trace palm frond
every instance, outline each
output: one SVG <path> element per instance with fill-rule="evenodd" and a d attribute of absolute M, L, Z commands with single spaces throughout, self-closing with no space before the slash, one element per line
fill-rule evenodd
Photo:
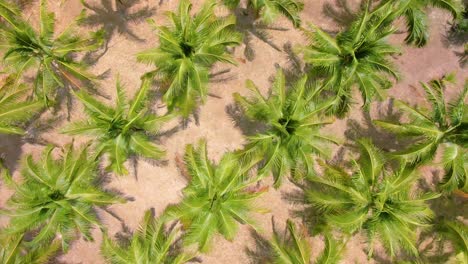
<path fill-rule="evenodd" d="M 26 85 L 21 85 L 15 88 L 12 82 L 12 76 L 9 76 L 2 87 L 0 87 L 0 133 L 9 134 L 23 134 L 24 130 L 20 128 L 20 125 L 29 119 L 41 110 L 42 106 L 41 102 L 27 100 L 27 94 L 30 90 L 24 86 Z"/>

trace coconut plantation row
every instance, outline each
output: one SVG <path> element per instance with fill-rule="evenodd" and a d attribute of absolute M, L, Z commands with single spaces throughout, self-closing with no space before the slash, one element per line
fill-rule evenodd
<path fill-rule="evenodd" d="M 433 202 L 462 200 L 460 211 L 463 216 L 468 196 L 468 81 L 461 83 L 451 71 L 419 84 L 426 107 L 404 100 L 393 99 L 386 93 L 403 77 L 394 61 L 405 50 L 397 45 L 423 49 L 432 41 L 428 9 L 439 9 L 451 15 L 450 35 L 467 37 L 468 32 L 467 3 L 456 0 L 363 0 L 352 20 L 337 32 L 330 32 L 300 16 L 308 0 L 204 0 L 200 8 L 194 8 L 189 0 L 179 0 L 176 10 L 167 12 L 164 24 L 148 16 L 138 27 L 151 27 L 158 40 L 150 49 L 140 50 L 133 58 L 151 70 L 131 73 L 142 77 L 132 93 L 116 73 L 106 79 L 115 83 L 115 95 L 110 103 L 102 88 L 103 78 L 91 68 L 110 47 L 111 24 L 91 32 L 88 26 L 103 10 L 86 0 L 80 0 L 83 10 L 73 23 L 60 28 L 47 0 L 36 1 L 38 19 L 32 20 L 25 15 L 24 1 L 0 0 L 0 46 L 2 57 L 0 97 L 0 134 L 17 136 L 36 144 L 39 134 L 31 134 L 30 127 L 44 121 L 45 114 L 70 113 L 79 104 L 85 112 L 57 129 L 74 140 L 62 145 L 47 144 L 38 152 L 24 154 L 18 168 L 11 168 L 0 158 L 1 183 L 10 193 L 0 194 L 8 201 L 0 209 L 0 217 L 9 220 L 0 230 L 0 264 L 51 263 L 71 250 L 78 239 L 93 242 L 97 229 L 103 236 L 99 251 L 106 263 L 198 263 L 217 246 L 220 239 L 234 241 L 242 225 L 247 226 L 263 241 L 252 263 L 328 264 L 356 262 L 345 258 L 351 239 L 362 236 L 368 263 L 468 263 L 468 229 L 465 217 L 445 216 L 443 206 L 438 213 L 430 206 Z M 291 52 L 305 67 L 290 69 L 278 67 L 268 87 L 260 87 L 257 80 L 245 80 L 245 91 L 231 95 L 243 118 L 255 125 L 255 132 L 245 135 L 243 148 L 224 152 L 218 161 L 208 149 L 209 137 L 185 146 L 182 158 L 176 160 L 179 175 L 187 180 L 180 202 L 168 205 L 158 216 L 148 206 L 138 229 L 125 239 L 115 238 L 99 215 L 112 205 L 130 202 L 128 196 L 105 188 L 104 181 L 133 176 L 131 164 L 139 159 L 162 163 L 167 157 L 167 147 L 158 139 L 169 122 L 179 122 L 185 130 L 190 120 L 208 100 L 215 100 L 210 91 L 213 81 L 213 69 L 218 65 L 244 66 L 234 54 L 236 48 L 245 47 L 241 61 L 253 61 L 254 52 L 245 43 L 250 36 L 238 26 L 238 10 L 253 14 L 252 26 L 269 28 L 282 18 L 305 36 L 308 42 L 294 43 Z M 329 125 L 349 117 L 351 109 L 357 107 L 368 113 L 376 103 L 387 99 L 393 102 L 399 118 L 372 119 L 371 123 L 400 143 L 400 149 L 383 149 L 369 137 L 358 138 L 351 143 L 325 129 Z M 302 208 L 312 213 L 302 220 L 290 213 L 288 220 L 269 230 L 261 229 L 252 214 L 267 212 L 255 202 L 271 190 L 281 190 L 288 181 L 300 190 Z M 434 186 L 423 186 L 421 168 L 429 166 L 442 172 Z M 337 161 L 333 154 L 339 146 L 350 151 L 350 156 Z M 123 6 L 138 1 L 120 0 L 102 0 L 103 5 Z M 436 253 L 424 249 L 428 243 L 441 245 Z M 395 34 L 404 36 L 398 44 L 388 39 Z M 313 236 L 324 243 L 320 248 L 310 241 Z M 468 48 L 464 42 L 465 53 L 460 55 L 460 65 L 466 59 Z M 258 38 L 267 41 L 270 36 L 258 34 Z M 130 38 L 139 39 L 138 35 L 130 32 Z M 162 106 L 155 104 L 155 97 L 162 102 Z M 425 236 L 434 238 L 423 243 Z"/>

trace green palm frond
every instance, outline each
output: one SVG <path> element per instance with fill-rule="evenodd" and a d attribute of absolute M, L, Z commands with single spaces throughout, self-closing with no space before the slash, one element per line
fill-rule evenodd
<path fill-rule="evenodd" d="M 301 23 L 300 12 L 304 9 L 304 4 L 302 0 L 248 0 L 248 6 L 252 8 L 256 12 L 257 18 L 261 20 L 264 23 L 269 24 L 273 23 L 277 20 L 278 16 L 282 15 L 288 19 L 296 27 L 300 27 Z M 238 7 L 240 3 L 240 0 L 222 0 L 223 4 L 229 8 L 234 9 Z"/>
<path fill-rule="evenodd" d="M 129 245 L 120 245 L 113 241 L 105 234 L 101 250 L 108 263 L 117 264 L 142 263 L 175 264 L 180 264 L 187 263 L 195 257 L 191 254 L 187 254 L 175 247 L 177 241 L 181 234 L 177 228 L 173 228 L 166 231 L 166 226 L 162 219 L 156 219 L 149 209 L 145 214 L 142 222 L 138 230 L 134 233 Z"/>
<path fill-rule="evenodd" d="M 243 109 L 247 117 L 256 122 L 262 123 L 267 127 L 266 131 L 249 137 L 245 148 L 238 153 L 247 160 L 253 157 L 259 157 L 263 159 L 259 174 L 265 174 L 272 172 L 275 179 L 275 186 L 279 187 L 282 179 L 287 173 L 291 172 L 294 178 L 301 178 L 313 170 L 313 154 L 325 157 L 330 156 L 330 143 L 337 143 L 337 140 L 320 132 L 321 127 L 333 121 L 324 116 L 326 109 L 332 105 L 333 101 L 320 99 L 320 87 L 316 85 L 307 85 L 307 76 L 292 85 L 287 84 L 284 73 L 280 70 L 276 75 L 269 98 L 263 97 L 252 81 L 247 81 L 247 86 L 253 92 L 253 97 L 244 97 L 237 93 L 234 94 L 234 98 Z"/>
<path fill-rule="evenodd" d="M 273 220 L 273 237 L 269 241 L 265 239 L 265 243 L 262 247 L 262 252 L 256 252 L 253 254 L 261 254 L 261 259 L 252 263 L 292 264 L 309 264 L 313 263 L 322 264 L 336 264 L 340 262 L 342 251 L 344 249 L 343 244 L 335 240 L 330 234 L 325 235 L 325 247 L 322 252 L 315 261 L 312 261 L 312 246 L 309 240 L 306 228 L 302 226 L 298 229 L 292 221 L 288 219 L 286 222 L 286 227 L 283 233 L 276 228 L 275 222 Z"/>
<path fill-rule="evenodd" d="M 41 0 L 40 3 L 39 31 L 35 30 L 31 24 L 16 14 L 13 19 L 9 19 L 10 15 L 0 11 L 0 16 L 8 22 L 0 27 L 0 46 L 4 52 L 3 61 L 8 71 L 16 73 L 17 77 L 14 83 L 18 84 L 21 78 L 30 70 L 35 70 L 34 92 L 36 96 L 44 101 L 45 105 L 49 106 L 55 98 L 56 89 L 63 86 L 67 83 L 78 87 L 77 80 L 93 81 L 96 77 L 87 71 L 87 66 L 73 59 L 73 55 L 79 52 L 96 50 L 100 46 L 103 41 L 104 31 L 92 32 L 89 36 L 83 37 L 76 34 L 76 21 L 60 34 L 55 37 L 55 23 L 54 14 L 47 11 L 46 4 L 48 0 Z"/>
<path fill-rule="evenodd" d="M 444 221 L 436 227 L 436 231 L 445 239 L 449 240 L 452 244 L 455 250 L 456 257 L 454 257 L 460 261 L 454 261 L 454 263 L 468 263 L 468 229 L 467 225 L 460 221 L 456 220 L 457 221 Z"/>
<path fill-rule="evenodd" d="M 218 233 L 230 240 L 234 239 L 239 224 L 255 225 L 249 215 L 253 209 L 252 200 L 267 190 L 252 185 L 258 181 L 258 177 L 251 177 L 249 172 L 255 164 L 255 160 L 248 163 L 241 163 L 234 153 L 225 153 L 217 165 L 209 160 L 207 155 L 206 142 L 202 139 L 196 147 L 190 145 L 186 146 L 185 163 L 191 179 L 188 185 L 183 191 L 184 197 L 180 204 L 168 208 L 165 214 L 170 219 L 180 219 L 186 231 L 184 238 L 186 244 L 197 244 L 202 253 L 208 251 L 214 235 Z"/>
<path fill-rule="evenodd" d="M 428 10 L 429 7 L 433 7 L 443 9 L 451 13 L 454 19 L 461 17 L 463 9 L 462 1 L 458 0 L 404 0 L 398 1 L 386 0 L 381 2 L 381 6 L 391 2 L 398 2 L 394 7 L 394 12 L 399 15 L 396 17 L 403 16 L 406 22 L 406 26 L 408 31 L 408 35 L 405 39 L 406 43 L 421 47 L 426 45 L 429 39 Z"/>
<path fill-rule="evenodd" d="M 237 45 L 241 43 L 241 35 L 233 30 L 236 22 L 234 16 L 229 16 L 225 18 L 218 18 L 214 13 L 215 1 L 208 0 L 198 13 L 192 16 L 190 14 L 192 6 L 189 0 L 181 0 L 177 13 L 169 12 L 168 17 L 173 24 L 169 26 L 157 26 L 154 21 L 149 21 L 158 32 L 160 42 L 159 47 L 141 52 L 137 55 L 138 61 L 155 65 L 156 69 L 146 75 L 157 78 L 167 87 L 163 99 L 167 104 L 170 111 L 177 109 L 184 117 L 188 117 L 196 106 L 198 100 L 205 101 L 208 94 L 209 71 L 214 63 L 218 62 L 236 64 L 232 56 L 226 53 L 226 47 Z"/>
<path fill-rule="evenodd" d="M 467 171 L 468 171 L 467 157 L 468 139 L 468 108 L 465 102 L 468 96 L 468 82 L 466 82 L 465 87 L 457 97 L 447 102 L 444 93 L 454 76 L 448 75 L 441 78 L 422 85 L 426 93 L 426 99 L 432 106 L 430 111 L 414 108 L 398 100 L 396 104 L 403 112 L 408 113 L 409 121 L 404 123 L 398 123 L 379 120 L 373 121 L 379 126 L 387 130 L 400 136 L 411 137 L 417 141 L 409 147 L 401 151 L 393 152 L 392 155 L 398 156 L 404 158 L 413 163 L 432 161 L 438 149 L 442 146 L 442 162 L 447 170 L 443 181 L 440 186 L 444 191 L 449 192 L 458 189 L 468 191 Z"/>
<path fill-rule="evenodd" d="M 328 235 L 325 238 L 325 247 L 323 251 L 319 256 L 315 262 L 312 262 L 311 249 L 312 248 L 307 238 L 305 229 L 300 232 L 296 231 L 296 227 L 292 221 L 288 219 L 286 229 L 283 234 L 276 230 L 273 231 L 273 237 L 270 243 L 274 254 L 271 263 L 280 264 L 308 264 L 312 263 L 323 264 L 335 264 L 339 263 L 341 256 L 341 250 L 342 248 L 340 244 Z"/>
<path fill-rule="evenodd" d="M 382 99 L 386 97 L 385 90 L 390 87 L 391 83 L 388 77 L 392 77 L 398 80 L 399 76 L 393 64 L 390 60 L 390 56 L 399 53 L 398 49 L 387 43 L 386 37 L 394 31 L 389 22 L 393 19 L 394 13 L 389 9 L 379 9 L 370 13 L 366 8 L 351 25 L 334 37 L 311 24 L 309 30 L 304 29 L 304 33 L 309 40 L 310 44 L 304 47 L 299 47 L 298 51 L 303 54 L 305 62 L 311 65 L 311 70 L 314 75 L 325 76 L 326 82 L 326 88 L 332 91 L 337 95 L 332 111 L 342 117 L 348 111 L 353 100 L 351 96 L 353 87 L 357 87 L 360 91 L 364 102 L 363 106 L 366 110 L 373 98 Z"/>
<path fill-rule="evenodd" d="M 88 94 L 83 91 L 76 93 L 77 98 L 84 104 L 86 113 L 89 117 L 87 120 L 79 121 L 72 124 L 65 128 L 62 132 L 72 135 L 88 135 L 95 138 L 95 144 L 98 154 L 107 154 L 110 160 L 110 164 L 108 169 L 113 171 L 120 175 L 126 175 L 128 172 L 123 163 L 132 155 L 140 156 L 152 159 L 160 159 L 166 154 L 160 147 L 153 143 L 151 137 L 157 135 L 162 125 L 173 117 L 170 115 L 158 116 L 150 111 L 148 104 L 148 94 L 151 84 L 150 79 L 144 79 L 139 89 L 132 100 L 127 100 L 122 86 L 118 80 L 116 85 L 117 93 L 117 98 L 115 107 L 111 107 L 103 104 Z"/>
<path fill-rule="evenodd" d="M 32 264 L 44 264 L 48 263 L 55 253 L 56 254 L 60 247 L 60 243 L 57 241 L 52 242 L 51 244 L 40 246 L 33 247 L 29 247 L 25 245 L 24 234 L 19 235 L 15 235 L 5 236 L 0 239 L 0 263 L 5 264 L 21 264 L 25 263 Z"/>
<path fill-rule="evenodd" d="M 354 162 L 355 166 L 352 175 L 338 169 L 325 164 L 323 176 L 309 176 L 308 180 L 309 184 L 305 191 L 307 199 L 310 205 L 322 211 L 329 224 L 350 235 L 360 231 L 367 233 L 370 250 L 369 256 L 373 255 L 374 241 L 379 240 L 383 245 L 392 258 L 402 250 L 414 255 L 418 255 L 418 251 L 415 245 L 417 230 L 428 226 L 433 214 L 426 202 L 431 199 L 437 198 L 440 194 L 426 193 L 415 193 L 412 188 L 418 177 L 417 169 L 401 161 L 398 167 L 391 169 L 390 163 L 386 162 L 382 153 L 367 140 L 359 140 L 361 157 Z"/>
<path fill-rule="evenodd" d="M 14 77 L 10 75 L 2 87 L 0 87 L 0 134 L 24 134 L 24 130 L 17 126 L 26 121 L 42 109 L 42 104 L 37 101 L 30 101 L 26 100 L 27 94 L 30 90 L 24 85 L 20 85 L 15 88 L 12 84 Z"/>
<path fill-rule="evenodd" d="M 15 20 L 17 16 L 19 16 L 21 12 L 18 7 L 13 4 L 10 3 L 6 0 L 0 0 L 0 17 L 7 21 L 10 23 Z"/>
<path fill-rule="evenodd" d="M 304 4 L 302 0 L 250 0 L 249 3 L 256 11 L 261 20 L 267 24 L 274 23 L 279 15 L 283 15 L 285 17 L 293 23 L 294 27 L 300 27 L 301 23 L 300 12 L 304 9 Z"/>
<path fill-rule="evenodd" d="M 8 206 L 2 213 L 10 217 L 10 223 L 2 232 L 6 235 L 18 235 L 30 232 L 32 240 L 24 243 L 28 246 L 35 247 L 60 238 L 62 250 L 67 251 L 70 241 L 74 239 L 78 230 L 86 240 L 92 240 L 91 230 L 94 225 L 101 226 L 93 209 L 94 206 L 101 206 L 125 201 L 102 190 L 95 185 L 98 174 L 97 167 L 97 161 L 89 159 L 89 151 L 85 148 L 75 151 L 70 144 L 64 150 L 60 157 L 56 159 L 53 156 L 54 147 L 49 147 L 44 151 L 40 160 L 35 162 L 30 154 L 24 160 L 21 173 L 23 181 L 19 182 L 14 181 L 8 173 L 3 174 L 4 181 L 14 192 L 13 196 L 8 200 Z"/>

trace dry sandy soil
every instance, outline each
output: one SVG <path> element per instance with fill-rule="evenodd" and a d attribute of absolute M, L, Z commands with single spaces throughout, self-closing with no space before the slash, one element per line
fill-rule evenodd
<path fill-rule="evenodd" d="M 206 104 L 200 107 L 198 122 L 191 120 L 185 129 L 176 120 L 164 127 L 166 133 L 160 137 L 160 142 L 167 150 L 167 164 L 158 164 L 142 160 L 137 163 L 137 174 L 132 170 L 128 177 L 112 177 L 105 187 L 117 190 L 133 200 L 125 203 L 108 207 L 121 220 L 98 208 L 99 216 L 112 235 L 122 231 L 124 225 L 132 230 L 136 228 L 145 210 L 153 207 L 158 215 L 170 204 L 179 202 L 182 197 L 181 191 L 187 183 L 178 171 L 174 160 L 176 156 L 183 154 L 185 145 L 196 142 L 200 138 L 207 138 L 210 158 L 217 160 L 224 152 L 242 147 L 243 141 L 243 130 L 249 130 L 234 119 L 230 110 L 233 105 L 232 92 L 246 94 L 245 79 L 252 79 L 266 94 L 270 86 L 270 81 L 276 70 L 275 65 L 289 67 L 291 60 L 283 48 L 285 44 L 297 45 L 306 43 L 301 34 L 286 21 L 280 20 L 276 26 L 288 29 L 284 31 L 269 31 L 272 37 L 271 41 L 279 50 L 253 36 L 249 46 L 257 53 L 253 61 L 244 60 L 244 45 L 235 49 L 235 56 L 239 62 L 239 66 L 217 65 L 212 72 L 228 71 L 216 77 L 210 85 L 211 95 Z M 461 46 L 448 44 L 445 38 L 448 27 L 449 14 L 437 10 L 430 10 L 428 14 L 430 18 L 431 33 L 430 42 L 425 48 L 419 49 L 403 45 L 404 31 L 391 37 L 392 42 L 402 47 L 402 55 L 394 58 L 403 78 L 389 90 L 389 96 L 411 102 L 426 105 L 419 83 L 452 72 L 457 73 L 460 88 L 463 79 L 467 77 L 467 70 L 460 67 L 456 53 L 462 50 Z M 157 45 L 157 38 L 148 24 L 143 21 L 122 19 L 112 3 L 112 8 L 100 15 L 95 28 L 103 26 L 108 30 L 113 30 L 107 52 L 93 65 L 92 70 L 95 74 L 107 73 L 107 77 L 101 83 L 101 91 L 113 98 L 115 94 L 115 81 L 118 73 L 129 94 L 133 94 L 139 86 L 140 76 L 152 67 L 136 62 L 135 53 Z M 273 216 L 281 229 L 286 219 L 293 218 L 299 223 L 300 219 L 293 216 L 292 210 L 299 209 L 284 199 L 289 193 L 298 191 L 293 184 L 287 182 L 278 190 L 271 189 L 256 202 L 258 206 L 268 209 L 268 213 L 255 215 L 264 237 L 271 237 L 271 217 Z M 377 145 L 390 149 L 399 145 L 369 123 L 369 116 L 362 113 L 357 103 L 348 118 L 338 121 L 325 129 L 346 140 L 362 136 L 372 136 Z M 234 241 L 230 242 L 217 236 L 211 253 L 199 256 L 203 263 L 248 263 L 252 260 L 246 252 L 246 247 L 255 248 L 255 242 L 248 227 L 243 225 Z M 99 251 L 101 236 L 99 229 L 94 231 L 95 242 L 87 242 L 81 239 L 75 242 L 68 253 L 57 258 L 64 263 L 104 263 Z M 38 154 L 44 147 L 38 144 L 29 143 L 14 137 L 2 136 L 0 140 L 1 151 L 6 154 L 7 164 L 18 178 L 18 160 L 27 153 Z M 342 10 L 333 0 L 307 0 L 301 17 L 306 22 L 311 22 L 327 30 L 336 31 L 340 24 L 324 12 L 324 5 L 329 4 L 337 10 Z M 59 31 L 63 29 L 83 8 L 79 0 L 58 1 L 50 0 L 50 8 L 55 12 Z M 163 12 L 177 8 L 178 0 L 143 0 L 126 11 L 133 13 L 147 7 L 151 10 L 150 16 L 159 24 L 167 22 Z M 356 236 L 346 247 L 343 263 L 376 263 L 366 259 L 364 240 Z M 54 123 L 52 129 L 41 135 L 44 140 L 60 146 L 72 141 L 70 137 L 62 135 L 57 131 L 68 121 L 64 120 Z M 374 103 L 371 113 L 373 118 L 394 114 L 388 107 L 388 102 Z M 30 20 L 37 21 L 37 2 L 23 11 Z M 82 118 L 82 106 L 75 102 L 71 112 L 71 121 Z M 0 183 L 0 208 L 12 193 Z M 312 238 L 313 254 L 318 254 L 322 247 L 321 237 Z M 100 0 L 88 1 L 91 5 L 100 6 Z M 423 169 L 424 174 L 430 179 L 431 169 Z M 194 0 L 195 9 L 200 6 L 202 1 Z M 75 142 L 86 142 L 85 138 L 77 138 Z M 1 218 L 0 223 L 6 224 L 9 219 Z M 57 116 L 66 116 L 66 112 L 58 112 Z M 154 107 L 163 105 L 159 101 Z M 246 24 L 249 19 L 241 18 Z M 140 40 L 129 35 L 136 35 Z"/>

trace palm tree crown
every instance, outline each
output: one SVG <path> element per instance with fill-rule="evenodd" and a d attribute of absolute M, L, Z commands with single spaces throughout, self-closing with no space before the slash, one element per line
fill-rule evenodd
<path fill-rule="evenodd" d="M 156 219 L 149 209 L 145 214 L 142 222 L 139 228 L 132 238 L 129 245 L 125 246 L 119 245 L 114 242 L 107 236 L 105 236 L 102 245 L 102 252 L 108 263 L 117 264 L 140 263 L 177 264 L 181 264 L 189 262 L 194 257 L 174 249 L 174 245 L 177 241 L 180 233 L 177 229 L 171 228 L 167 233 L 165 230 L 165 225 L 162 219 Z"/>
<path fill-rule="evenodd" d="M 311 154 L 317 154 L 328 157 L 327 144 L 336 142 L 335 138 L 320 134 L 320 128 L 325 124 L 330 123 L 330 120 L 323 119 L 325 110 L 331 105 L 331 101 L 320 101 L 318 87 L 307 87 L 307 77 L 303 77 L 288 90 L 284 74 L 280 70 L 277 74 L 269 98 L 264 98 L 251 80 L 247 82 L 248 87 L 255 95 L 250 98 L 245 98 L 236 93 L 234 96 L 236 100 L 243 108 L 249 118 L 257 122 L 264 123 L 268 129 L 264 132 L 249 137 L 246 147 L 239 153 L 248 159 L 252 156 L 263 158 L 263 163 L 259 172 L 261 174 L 271 171 L 275 179 L 275 186 L 280 186 L 282 177 L 290 170 L 295 178 L 301 177 L 310 172 L 313 166 L 313 160 Z"/>
<path fill-rule="evenodd" d="M 110 107 L 103 104 L 84 92 L 80 92 L 76 93 L 77 98 L 84 104 L 85 110 L 89 117 L 89 119 L 71 124 L 62 132 L 73 135 L 84 134 L 93 136 L 97 139 L 95 144 L 99 154 L 104 153 L 108 154 L 110 159 L 110 164 L 108 168 L 120 175 L 129 173 L 123 164 L 130 155 L 138 155 L 153 159 L 160 159 L 166 153 L 151 141 L 151 137 L 157 134 L 163 123 L 170 119 L 170 115 L 161 116 L 151 113 L 147 104 L 148 100 L 148 91 L 151 85 L 151 80 L 144 79 L 140 88 L 132 100 L 127 100 L 124 90 L 118 80 L 116 85 L 117 93 L 116 107 Z"/>
<path fill-rule="evenodd" d="M 24 134 L 23 130 L 17 126 L 21 122 L 27 121 L 30 118 L 42 108 L 42 104 L 37 101 L 28 101 L 24 100 L 29 89 L 22 85 L 15 88 L 12 83 L 13 81 L 11 77 L 8 77 L 4 85 L 0 89 L 0 133 L 9 134 Z"/>
<path fill-rule="evenodd" d="M 192 144 L 186 147 L 185 161 L 191 181 L 183 191 L 184 197 L 180 204 L 169 207 L 165 214 L 170 218 L 179 219 L 186 229 L 185 241 L 188 245 L 198 243 L 199 248 L 203 253 L 208 250 L 214 235 L 219 232 L 228 240 L 234 239 L 239 225 L 235 222 L 246 223 L 252 225 L 253 223 L 249 216 L 249 212 L 252 211 L 251 201 L 265 191 L 250 185 L 258 181 L 258 177 L 251 178 L 249 172 L 255 163 L 242 164 L 233 153 L 224 154 L 220 162 L 216 165 L 208 159 L 205 141 L 201 140 L 196 149 Z"/>
<path fill-rule="evenodd" d="M 204 101 L 208 93 L 207 89 L 210 68 L 216 62 L 236 63 L 230 55 L 226 54 L 226 47 L 241 44 L 241 35 L 233 31 L 235 23 L 235 16 L 219 19 L 214 13 L 215 2 L 210 0 L 205 4 L 197 14 L 190 16 L 192 4 L 187 0 L 181 0 L 178 9 L 177 13 L 170 12 L 168 16 L 172 22 L 172 26 L 159 26 L 151 21 L 158 32 L 160 47 L 141 52 L 136 56 L 139 61 L 153 64 L 158 68 L 147 75 L 159 77 L 163 84 L 168 86 L 163 99 L 167 104 L 170 111 L 177 109 L 186 118 L 196 106 L 198 98 Z"/>
<path fill-rule="evenodd" d="M 8 202 L 9 208 L 1 212 L 10 217 L 10 223 L 3 233 L 7 234 L 22 234 L 30 231 L 34 233 L 33 238 L 26 244 L 34 246 L 48 243 L 56 238 L 62 240 L 62 249 L 66 251 L 71 240 L 76 236 L 75 232 L 79 230 L 86 240 L 92 240 L 91 229 L 93 225 L 100 225 L 98 220 L 93 210 L 93 206 L 106 205 L 124 201 L 123 200 L 98 188 L 94 183 L 97 176 L 97 162 L 88 158 L 89 153 L 86 147 L 76 152 L 70 144 L 65 150 L 62 156 L 56 160 L 52 156 L 53 147 L 48 147 L 44 152 L 40 161 L 34 161 L 30 154 L 25 159 L 22 173 L 23 181 L 17 184 L 8 173 L 3 173 L 5 181 L 15 192 Z"/>
<path fill-rule="evenodd" d="M 415 162 L 432 160 L 436 153 L 439 146 L 444 145 L 442 159 L 447 171 L 446 175 L 441 186 L 444 191 L 452 191 L 456 189 L 461 189 L 468 192 L 468 182 L 466 177 L 468 170 L 468 107 L 465 102 L 468 95 L 468 82 L 466 82 L 465 87 L 458 96 L 449 102 L 446 101 L 444 94 L 448 84 L 453 81 L 454 75 L 448 75 L 438 80 L 433 80 L 427 84 L 421 84 L 425 91 L 427 100 L 431 103 L 432 111 L 426 111 L 411 107 L 400 101 L 396 102 L 397 106 L 407 113 L 410 119 L 408 123 L 396 123 L 379 120 L 374 121 L 378 126 L 402 136 L 409 136 L 415 138 L 416 142 L 406 149 L 401 151 L 393 152 L 392 154 L 406 159 L 411 162 Z"/>
<path fill-rule="evenodd" d="M 252 7 L 257 13 L 257 17 L 259 17 L 264 23 L 269 24 L 273 23 L 279 15 L 282 15 L 292 22 L 295 27 L 299 27 L 301 24 L 301 19 L 299 15 L 304 8 L 304 4 L 302 0 L 249 0 L 248 3 L 249 7 Z M 233 9 L 238 7 L 240 3 L 240 0 L 223 0 L 223 3 L 228 7 Z"/>
<path fill-rule="evenodd" d="M 379 239 L 392 257 L 395 256 L 401 248 L 414 255 L 418 255 L 418 251 L 415 245 L 416 235 L 416 228 L 428 226 L 429 220 L 433 217 L 433 213 L 425 202 L 440 195 L 429 193 L 419 194 L 412 192 L 413 183 L 417 180 L 419 176 L 415 168 L 402 162 L 396 169 L 388 168 L 382 153 L 366 140 L 360 140 L 359 144 L 361 152 L 359 160 L 355 161 L 354 172 L 351 176 L 342 169 L 329 165 L 324 165 L 324 176 L 310 176 L 309 180 L 311 184 L 305 191 L 308 202 L 314 207 L 324 212 L 327 222 L 332 226 L 338 228 L 346 234 L 351 235 L 360 230 L 364 230 L 367 234 L 370 245 L 369 256 L 372 256 L 374 241 Z"/>
<path fill-rule="evenodd" d="M 95 50 L 100 46 L 103 40 L 103 31 L 93 32 L 89 37 L 83 38 L 77 35 L 73 24 L 56 37 L 54 39 L 54 31 L 55 27 L 54 14 L 47 12 L 46 4 L 47 0 L 40 0 L 40 23 L 38 32 L 27 22 L 18 15 L 13 15 L 8 12 L 0 12 L 0 16 L 7 22 L 0 26 L 0 45 L 5 51 L 3 58 L 4 62 L 10 71 L 14 71 L 17 75 L 15 85 L 28 69 L 37 69 L 34 85 L 35 94 L 44 101 L 46 105 L 49 105 L 54 91 L 59 86 L 63 87 L 65 82 L 72 83 L 77 87 L 76 79 L 85 80 L 92 80 L 96 77 L 86 71 L 86 66 L 73 60 L 71 55 L 77 52 Z"/>
<path fill-rule="evenodd" d="M 384 89 L 389 88 L 391 84 L 387 76 L 399 77 L 388 57 L 399 52 L 399 50 L 386 42 L 386 37 L 394 32 L 389 22 L 395 15 L 392 9 L 378 9 L 372 12 L 368 12 L 368 5 L 357 20 L 334 38 L 314 25 L 310 25 L 311 31 L 303 30 L 311 43 L 307 46 L 298 48 L 303 55 L 305 62 L 311 64 L 312 74 L 326 77 L 325 88 L 335 91 L 337 97 L 333 110 L 340 116 L 346 113 L 350 107 L 352 88 L 357 85 L 361 93 L 366 109 L 374 97 L 381 99 L 385 97 Z"/>

